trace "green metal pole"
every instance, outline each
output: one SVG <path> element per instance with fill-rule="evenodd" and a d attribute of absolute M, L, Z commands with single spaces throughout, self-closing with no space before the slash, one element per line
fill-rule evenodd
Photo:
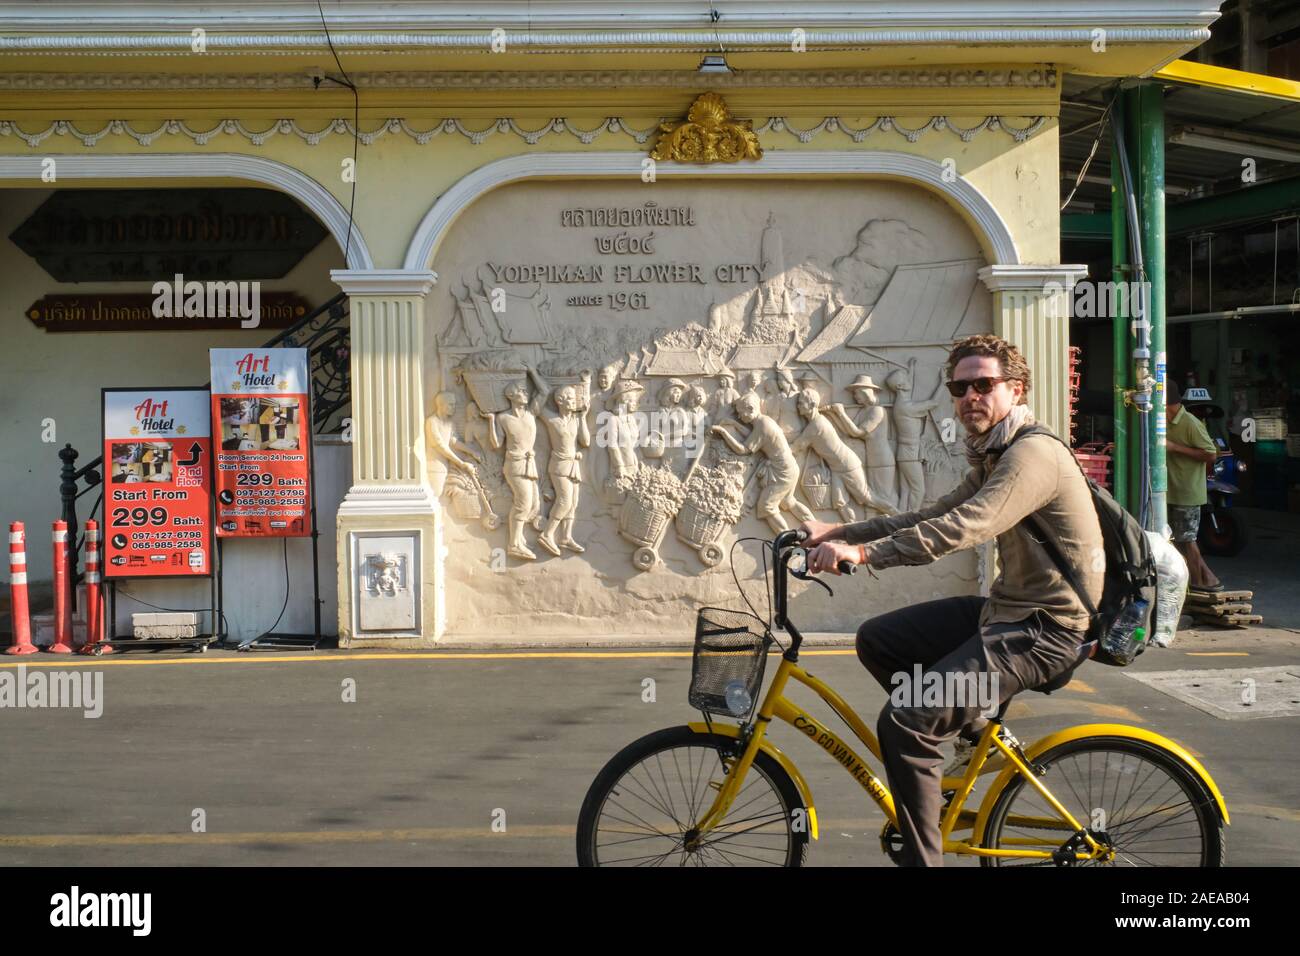
<path fill-rule="evenodd" d="M 1140 515 L 1143 492 L 1144 475 L 1142 471 L 1144 432 L 1147 417 L 1131 406 L 1127 409 L 1129 426 L 1126 435 L 1126 460 L 1128 481 L 1129 509 L 1135 515 Z M 1134 177 L 1133 185 L 1140 216 L 1141 190 L 1138 163 L 1138 100 L 1136 87 L 1128 86 L 1121 90 L 1119 102 L 1129 165 Z M 1130 387 L 1137 385 L 1134 350 L 1139 339 L 1130 323 L 1126 329 L 1128 347 L 1125 352 L 1125 375 Z M 1134 267 L 1125 277 L 1126 281 L 1135 283 L 1144 278 Z M 1126 259 L 1135 264 L 1137 260 L 1136 250 L 1126 247 Z M 1145 255 L 1145 238 L 1141 236 L 1139 222 L 1138 227 Z M 1130 320 L 1135 317 L 1130 303 Z"/>
<path fill-rule="evenodd" d="M 1116 296 L 1109 299 L 1117 304 L 1116 314 L 1112 316 L 1113 410 L 1113 494 L 1119 504 L 1130 511 L 1128 463 L 1128 409 L 1125 404 L 1124 393 L 1130 386 L 1131 348 L 1127 299 Z M 1111 163 L 1111 239 L 1112 281 L 1118 284 L 1128 282 L 1131 276 L 1128 264 L 1127 210 L 1125 205 L 1117 140 L 1112 138 Z M 1114 100 L 1112 122 L 1118 124 L 1124 122 L 1123 99 L 1121 95 Z"/>
<path fill-rule="evenodd" d="M 1165 196 L 1165 126 L 1162 85 L 1157 82 L 1148 82 L 1138 88 L 1139 126 L 1137 144 L 1139 155 L 1137 179 L 1140 202 L 1141 233 L 1150 291 L 1149 296 L 1150 347 L 1156 384 L 1152 398 L 1148 436 L 1150 451 L 1151 508 L 1147 528 L 1161 533 L 1167 524 L 1167 497 L 1165 387 L 1167 372 L 1166 347 L 1166 269 Z"/>

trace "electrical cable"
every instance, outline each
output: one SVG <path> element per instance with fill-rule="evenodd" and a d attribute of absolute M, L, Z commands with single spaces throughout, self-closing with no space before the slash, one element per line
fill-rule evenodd
<path fill-rule="evenodd" d="M 191 613 L 194 609 L 183 609 L 164 607 L 143 600 L 118 587 L 116 593 L 139 604 L 158 610 L 179 613 Z M 214 612 L 220 616 L 222 631 L 219 638 L 223 641 L 229 635 L 229 623 L 223 611 L 214 608 L 198 609 L 205 610 L 210 613 Z M 101 598 L 106 604 L 107 598 L 107 589 L 101 589 Z"/>
<path fill-rule="evenodd" d="M 767 549 L 772 547 L 772 543 L 766 539 L 754 537 L 741 537 L 734 540 L 729 553 L 729 563 L 734 581 L 741 596 L 755 618 L 762 620 L 755 607 L 750 601 L 739 580 L 734 561 L 734 550 L 744 541 L 758 541 L 763 546 L 762 554 L 764 573 L 765 594 L 768 590 Z M 771 600 L 769 592 L 768 597 L 768 605 L 769 609 L 766 625 L 770 630 L 771 620 Z"/>
<path fill-rule="evenodd" d="M 330 51 L 343 79 L 339 80 L 328 75 L 315 79 L 314 84 L 318 89 L 322 78 L 350 89 L 354 98 L 354 119 L 353 128 L 354 146 L 352 160 L 351 192 L 349 206 L 349 219 L 344 250 L 344 268 L 349 266 L 350 243 L 353 229 L 357 174 L 359 138 L 359 93 L 355 85 L 348 76 L 332 43 L 332 39 L 321 4 L 321 0 L 317 0 L 318 11 Z"/>
<path fill-rule="evenodd" d="M 283 545 L 285 577 L 285 595 L 283 604 L 279 614 L 273 624 L 267 630 L 264 634 L 272 634 L 280 623 L 286 610 L 289 599 L 290 589 L 290 582 L 289 567 L 287 551 L 288 537 L 283 539 Z"/>
<path fill-rule="evenodd" d="M 1070 204 L 1083 181 L 1094 157 L 1104 134 L 1114 100 L 1118 94 L 1116 92 L 1108 103 L 1101 117 L 1097 122 L 1098 129 L 1088 155 L 1080 169 L 1070 193 L 1062 204 L 1059 211 L 1063 212 Z"/>

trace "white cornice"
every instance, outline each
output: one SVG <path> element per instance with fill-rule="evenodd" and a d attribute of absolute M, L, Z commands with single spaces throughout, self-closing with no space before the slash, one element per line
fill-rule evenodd
<path fill-rule="evenodd" d="M 350 295 L 425 295 L 437 280 L 436 274 L 428 270 L 331 270 L 331 278 L 342 290 Z"/>
<path fill-rule="evenodd" d="M 393 516 L 435 515 L 440 513 L 441 506 L 429 487 L 421 484 L 390 482 L 381 484 L 372 482 L 353 484 L 338 507 L 338 514 L 343 517 L 374 518 Z M 381 527 L 370 530 L 386 530 Z"/>
<path fill-rule="evenodd" d="M 1033 24 L 1041 28 L 1092 26 L 1163 28 L 1207 28 L 1218 16 L 1218 4 L 1199 0 L 1072 0 L 1045 3 L 1040 0 L 838 0 L 715 0 L 709 5 L 697 0 L 450 0 L 375 4 L 369 0 L 341 0 L 324 5 L 328 24 L 341 35 L 349 31 L 490 30 L 495 27 L 533 31 L 557 30 L 662 32 L 692 28 L 713 30 L 710 7 L 720 15 L 717 27 L 726 36 L 766 28 L 782 28 L 786 35 L 792 28 L 921 30 L 995 28 L 1010 24 Z M 195 26 L 211 29 L 235 25 L 244 30 L 319 30 L 321 17 L 314 2 L 275 0 L 87 0 L 74 2 L 0 0 L 0 29 L 20 31 L 161 30 L 189 31 Z"/>
<path fill-rule="evenodd" d="M 128 54 L 210 56 L 222 54 L 328 52 L 331 45 L 338 51 L 384 52 L 393 51 L 489 53 L 494 43 L 502 43 L 506 51 L 526 53 L 708 53 L 722 48 L 732 52 L 792 50 L 791 29 L 738 31 L 658 30 L 580 32 L 454 32 L 332 32 L 328 40 L 325 33 L 274 33 L 220 32 L 218 24 L 206 33 L 204 54 L 195 54 L 191 33 L 49 33 L 26 36 L 0 36 L 0 54 Z M 1108 46 L 1136 44 L 1200 44 L 1211 38 L 1208 26 L 1117 26 L 1101 18 L 1079 17 L 1093 27 L 941 27 L 805 30 L 802 38 L 808 51 L 856 50 L 900 46 L 1040 47 L 1044 45 L 1089 48 L 1096 40 L 1095 30 L 1103 28 Z M 1018 20 L 1036 19 L 1026 12 Z"/>
<path fill-rule="evenodd" d="M 146 155 L 55 155 L 58 183 L 80 180 L 124 180 L 153 178 L 243 180 L 271 186 L 295 198 L 329 230 L 341 248 L 348 246 L 348 264 L 352 269 L 367 270 L 372 268 L 373 260 L 358 226 L 353 222 L 349 231 L 349 211 L 318 182 L 288 165 L 264 158 L 233 153 L 181 154 L 158 153 Z M 48 155 L 0 156 L 0 186 L 7 180 L 39 184 L 46 171 L 44 164 Z"/>
<path fill-rule="evenodd" d="M 1053 291 L 1069 291 L 1077 282 L 1088 274 L 1087 265 L 1026 265 L 994 264 L 980 269 L 977 274 L 991 292 L 1014 291 L 1044 294 Z"/>
<path fill-rule="evenodd" d="M 788 177 L 794 175 L 860 176 L 909 182 L 938 193 L 970 220 L 993 262 L 1015 265 L 1021 260 L 1008 224 L 990 201 L 974 185 L 959 175 L 954 181 L 943 165 L 919 156 L 883 150 L 866 151 L 770 151 L 758 162 L 701 166 L 662 161 L 656 165 L 656 179 Z M 408 270 L 428 269 L 453 222 L 481 195 L 508 183 L 547 178 L 641 181 L 643 156 L 629 152 L 555 153 L 524 154 L 491 162 L 467 174 L 440 196 L 423 218 L 410 243 L 403 267 Z"/>
<path fill-rule="evenodd" d="M 707 84 L 696 70 L 578 70 L 530 72 L 520 71 L 401 71 L 349 73 L 349 78 L 362 90 L 448 90 L 480 92 L 499 90 L 600 90 L 638 88 L 741 89 L 756 88 L 800 89 L 908 88 L 993 89 L 1056 89 L 1058 72 L 1048 65 L 1033 67 L 936 67 L 839 70 L 749 70 L 707 77 Z M 141 92 L 209 90 L 312 90 L 315 84 L 306 73 L 194 74 L 140 73 L 11 72 L 0 74 L 0 90 L 47 92 Z"/>

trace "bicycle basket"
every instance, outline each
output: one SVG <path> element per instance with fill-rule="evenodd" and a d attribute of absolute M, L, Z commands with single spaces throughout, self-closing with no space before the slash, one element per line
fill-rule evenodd
<path fill-rule="evenodd" d="M 703 608 L 698 612 L 689 700 L 693 707 L 712 714 L 746 720 L 753 711 L 762 682 L 768 650 L 774 640 L 763 621 L 749 613 L 715 608 Z"/>

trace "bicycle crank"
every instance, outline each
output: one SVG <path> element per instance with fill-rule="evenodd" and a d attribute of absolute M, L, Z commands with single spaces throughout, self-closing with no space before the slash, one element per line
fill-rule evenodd
<path fill-rule="evenodd" d="M 1078 832 L 1073 835 L 1052 853 L 1052 859 L 1056 866 L 1076 866 L 1081 862 L 1114 863 L 1115 852 L 1108 835 L 1103 831 L 1090 828 L 1085 831 Z M 1077 854 L 1090 852 L 1086 837 L 1090 837 L 1101 847 L 1101 854 L 1089 860 L 1080 860 Z"/>

